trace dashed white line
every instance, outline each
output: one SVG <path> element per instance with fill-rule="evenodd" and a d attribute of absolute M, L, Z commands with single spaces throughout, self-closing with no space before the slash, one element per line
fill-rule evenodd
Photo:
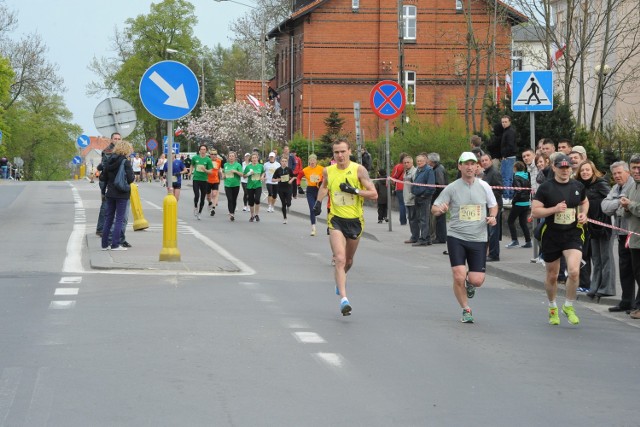
<path fill-rule="evenodd" d="M 78 295 L 79 291 L 79 288 L 57 288 L 54 293 L 55 296 L 61 296 Z"/>
<path fill-rule="evenodd" d="M 59 282 L 60 284 L 64 284 L 81 283 L 82 279 L 82 276 L 69 276 L 65 277 L 62 277 Z"/>
<path fill-rule="evenodd" d="M 51 301 L 49 308 L 52 309 L 70 309 L 75 307 L 76 301 Z"/>
<path fill-rule="evenodd" d="M 327 342 L 320 335 L 314 332 L 299 331 L 292 333 L 298 342 L 308 344 L 321 344 Z"/>
<path fill-rule="evenodd" d="M 342 368 L 345 364 L 344 358 L 340 354 L 336 353 L 329 353 L 319 352 L 312 355 L 318 359 L 318 360 L 328 365 L 333 368 Z"/>

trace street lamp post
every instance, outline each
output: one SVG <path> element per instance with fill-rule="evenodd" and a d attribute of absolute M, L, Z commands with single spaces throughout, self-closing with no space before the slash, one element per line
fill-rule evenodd
<path fill-rule="evenodd" d="M 191 58 L 195 58 L 200 60 L 201 70 L 201 100 L 200 98 L 201 104 L 201 108 L 204 108 L 205 102 L 205 88 L 204 65 L 204 56 L 198 57 L 170 48 L 166 48 L 165 51 L 170 54 L 179 54 L 191 57 Z"/>
<path fill-rule="evenodd" d="M 262 13 L 262 19 L 261 38 L 260 42 L 261 46 L 261 102 L 266 105 L 266 84 L 265 80 L 266 68 L 266 16 Z M 219 2 L 229 2 L 241 5 L 256 10 L 261 10 L 258 7 L 238 1 L 234 0 L 213 0 Z"/>

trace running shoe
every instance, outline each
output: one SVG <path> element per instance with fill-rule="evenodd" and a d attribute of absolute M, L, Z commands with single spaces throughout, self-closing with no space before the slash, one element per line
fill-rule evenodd
<path fill-rule="evenodd" d="M 571 324 L 576 325 L 580 322 L 578 317 L 575 313 L 574 307 L 573 306 L 569 306 L 563 305 L 562 310 L 563 313 Z"/>
<path fill-rule="evenodd" d="M 243 212 L 248 212 L 249 210 L 250 209 L 246 206 L 244 207 L 243 208 Z"/>
<path fill-rule="evenodd" d="M 517 240 L 514 240 L 509 243 L 510 244 L 505 245 L 506 248 L 516 248 L 521 246 Z"/>
<path fill-rule="evenodd" d="M 229 218 L 231 222 L 232 220 L 232 223 L 235 219 L 234 214 L 230 214 Z"/>
<path fill-rule="evenodd" d="M 255 216 L 251 216 L 249 221 L 252 222 L 254 222 Z"/>
<path fill-rule="evenodd" d="M 102 251 L 106 251 L 110 250 L 110 249 L 109 245 L 108 247 L 101 248 Z"/>
<path fill-rule="evenodd" d="M 201 215 L 202 214 L 198 213 L 196 215 L 197 220 L 201 220 Z"/>
<path fill-rule="evenodd" d="M 310 234 L 311 236 L 315 236 L 316 235 L 316 231 L 315 227 L 312 227 L 311 233 Z"/>
<path fill-rule="evenodd" d="M 194 209 L 194 217 L 197 217 L 198 215 L 198 209 L 196 206 Z"/>
<path fill-rule="evenodd" d="M 533 246 L 531 241 L 527 241 L 529 242 L 525 242 L 525 244 L 520 247 L 522 248 L 532 248 Z"/>
<path fill-rule="evenodd" d="M 340 306 L 342 315 L 344 316 L 348 316 L 351 315 L 352 308 L 350 305 L 349 301 L 346 299 L 345 300 L 341 302 Z"/>
<path fill-rule="evenodd" d="M 260 218 L 259 215 L 255 215 L 255 220 L 256 222 L 260 222 Z"/>
<path fill-rule="evenodd" d="M 210 216 L 213 216 L 211 217 L 215 216 L 216 212 L 214 207 L 213 209 L 210 210 Z"/>
<path fill-rule="evenodd" d="M 548 311 L 549 313 L 549 324 L 552 325 L 559 325 L 560 321 L 558 313 L 558 308 L 556 307 L 549 307 Z"/>
<path fill-rule="evenodd" d="M 467 297 L 471 299 L 472 298 L 475 296 L 476 289 L 475 288 L 469 281 L 465 279 L 465 285 L 467 296 Z"/>
<path fill-rule="evenodd" d="M 122 246 L 120 246 L 113 248 L 112 246 L 111 251 L 127 251 L 128 249 Z"/>
<path fill-rule="evenodd" d="M 462 314 L 461 322 L 464 323 L 474 323 L 474 320 L 472 314 L 471 309 L 463 309 Z"/>
<path fill-rule="evenodd" d="M 287 224 L 287 220 L 286 217 L 283 221 L 283 224 Z"/>

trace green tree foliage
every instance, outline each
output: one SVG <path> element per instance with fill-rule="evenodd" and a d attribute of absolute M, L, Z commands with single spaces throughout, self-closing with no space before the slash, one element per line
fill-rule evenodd
<path fill-rule="evenodd" d="M 332 157 L 332 144 L 336 141 L 342 138 L 347 138 L 348 134 L 343 132 L 342 130 L 345 121 L 336 110 L 332 110 L 327 118 L 324 119 L 326 133 L 321 136 L 320 142 L 316 148 L 316 154 L 319 159 Z"/>
<path fill-rule="evenodd" d="M 87 92 L 94 95 L 103 92 L 117 95 L 128 102 L 135 108 L 141 128 L 129 137 L 141 144 L 150 137 L 160 141 L 167 131 L 164 122 L 150 115 L 142 105 L 138 92 L 140 78 L 149 67 L 160 60 L 175 59 L 188 64 L 196 76 L 201 76 L 201 44 L 193 34 L 193 28 L 197 22 L 194 6 L 185 0 L 165 0 L 158 3 L 152 3 L 148 14 L 126 19 L 124 30 L 115 32 L 115 48 L 118 58 L 94 60 L 90 67 L 103 81 L 90 84 Z M 167 48 L 179 51 L 180 58 L 172 57 Z M 145 149 L 137 145 L 136 149 Z"/>
<path fill-rule="evenodd" d="M 76 137 L 82 133 L 79 126 L 70 124 L 71 114 L 64 105 L 62 98 L 58 95 L 35 94 L 25 99 L 18 101 L 6 113 L 6 121 L 11 129 L 11 137 L 6 140 L 7 150 L 11 157 L 21 157 L 24 161 L 24 179 L 31 180 L 63 180 L 69 178 L 69 163 L 76 154 L 75 141 Z"/>
<path fill-rule="evenodd" d="M 469 146 L 467 140 L 464 120 L 453 105 L 448 108 L 446 115 L 440 119 L 440 123 L 436 124 L 429 118 L 420 118 L 410 110 L 406 111 L 410 121 L 404 125 L 401 132 L 396 132 L 390 140 L 391 166 L 398 163 L 400 153 L 405 152 L 414 157 L 421 152 L 435 152 L 440 155 L 442 164 L 448 168 L 455 167 L 455 163 L 461 152 L 468 150 Z M 380 144 L 385 144 L 382 139 Z"/>

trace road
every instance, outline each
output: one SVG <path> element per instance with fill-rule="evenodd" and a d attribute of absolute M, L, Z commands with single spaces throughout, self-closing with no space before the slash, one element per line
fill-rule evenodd
<path fill-rule="evenodd" d="M 238 213 L 235 223 L 225 218 L 226 199 L 221 195 L 218 215 L 197 221 L 191 213 L 192 188 L 185 186 L 179 206 L 179 244 L 183 260 L 179 267 L 148 271 L 132 265 L 157 257 L 162 247 L 162 188 L 156 183 L 139 185 L 145 214 L 150 230 L 126 233 L 133 248 L 126 252 L 109 254 L 96 251 L 95 224 L 100 195 L 95 183 L 79 182 L 0 183 L 0 233 L 2 237 L 0 279 L 0 426 L 423 426 L 477 425 L 482 426 L 543 425 L 640 426 L 636 410 L 640 373 L 638 327 L 579 301 L 580 326 L 570 326 L 563 317 L 560 328 L 547 325 L 545 292 L 491 276 L 472 301 L 476 324 L 460 324 L 460 311 L 452 293 L 448 259 L 441 254 L 442 246 L 418 249 L 372 236 L 362 239 L 347 285 L 354 315 L 341 317 L 335 293 L 327 236 L 309 237 L 308 219 L 293 213 L 285 226 L 279 213 L 261 213 L 261 223 L 248 223 L 248 214 Z M 123 268 L 93 268 L 104 255 Z M 80 244 L 74 243 L 74 230 L 83 234 Z M 302 213 L 303 199 L 293 202 Z"/>

